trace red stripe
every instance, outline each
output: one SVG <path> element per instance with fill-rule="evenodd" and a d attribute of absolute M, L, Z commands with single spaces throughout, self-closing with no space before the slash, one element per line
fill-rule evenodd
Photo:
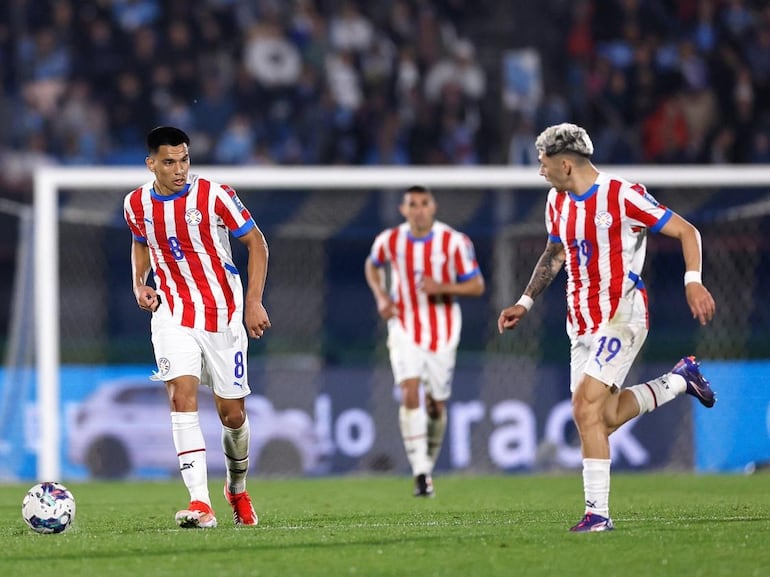
<path fill-rule="evenodd" d="M 449 256 L 449 248 L 451 237 L 450 231 L 445 231 L 442 240 L 442 253 L 445 257 L 442 269 L 442 283 L 450 283 L 451 281 L 449 265 L 450 261 Z M 443 300 L 443 305 L 446 321 L 446 338 L 450 340 L 452 333 L 452 298 L 446 295 Z"/>
<path fill-rule="evenodd" d="M 436 297 L 428 297 L 428 312 L 430 328 L 430 339 L 429 348 L 432 352 L 437 350 L 438 338 L 437 313 L 436 306 Z M 431 238 L 424 243 L 423 263 L 424 277 L 433 277 L 432 264 L 433 238 Z"/>
<path fill-rule="evenodd" d="M 650 228 L 656 225 L 659 219 L 656 214 L 648 212 L 644 209 L 640 209 L 630 198 L 625 198 L 625 205 L 626 215 L 642 223 L 649 228 Z M 641 184 L 636 184 L 630 187 L 644 198 L 646 190 Z M 665 206 L 661 204 L 658 204 L 658 208 L 663 211 L 667 210 Z"/>
<path fill-rule="evenodd" d="M 128 213 L 126 213 L 126 219 L 133 234 L 140 237 L 147 239 L 147 225 L 145 222 L 145 213 L 143 201 L 143 189 L 139 188 L 134 191 L 129 199 L 129 204 L 133 213 L 133 217 L 129 217 Z M 159 265 L 160 256 L 157 249 L 151 248 L 148 240 L 147 244 L 151 261 L 152 272 L 157 276 L 158 282 L 157 288 L 163 291 L 166 295 L 166 303 L 173 316 L 176 303 L 172 293 L 168 288 L 168 281 L 166 273 Z M 158 239 L 158 232 L 156 229 L 155 234 Z M 152 199 L 150 195 L 150 201 L 152 204 Z"/>
<path fill-rule="evenodd" d="M 560 242 L 567 248 L 565 241 L 565 234 L 562 234 L 560 227 L 560 217 L 564 204 L 566 198 L 566 194 L 560 193 L 556 195 L 554 203 L 548 203 L 548 214 L 551 224 L 549 234 L 560 239 Z M 574 326 L 577 322 L 571 306 L 569 306 L 569 295 L 566 295 L 568 300 L 567 313 L 567 320 L 570 326 Z M 565 269 L 569 267 L 569 262 L 565 262 Z M 567 255 L 570 253 L 567 251 Z"/>
<path fill-rule="evenodd" d="M 580 309 L 580 294 L 582 287 L 578 258 L 579 254 L 579 247 L 576 247 L 576 212 L 574 203 L 565 203 L 566 193 L 563 193 L 562 210 L 572 208 L 567 216 L 566 234 L 562 241 L 565 245 L 569 259 L 567 263 L 569 267 L 570 275 L 573 280 L 572 309 L 574 313 L 577 326 L 578 334 L 583 334 L 587 326 Z"/>
<path fill-rule="evenodd" d="M 196 449 L 184 451 L 178 453 L 178 456 L 182 456 L 187 454 L 199 452 L 204 452 L 207 450 L 204 448 L 199 448 L 201 449 Z"/>
<path fill-rule="evenodd" d="M 157 276 L 159 288 L 166 294 L 166 303 L 172 315 L 175 309 L 176 303 L 175 299 L 168 285 L 168 278 L 166 272 L 160 265 L 162 253 L 158 248 L 151 247 L 148 239 L 148 247 L 150 247 L 150 254 L 153 272 Z M 141 214 L 141 226 L 143 230 L 143 236 L 147 239 L 147 227 L 144 221 L 145 215 L 141 189 L 137 189 L 137 194 L 134 198 L 137 208 L 134 212 L 138 215 Z M 155 233 L 156 245 L 158 242 L 158 228 L 153 224 L 153 229 Z M 151 206 L 151 210 L 155 211 L 151 194 L 147 193 Z M 165 233 L 165 229 L 161 225 L 160 230 Z M 157 222 L 153 218 L 153 223 Z"/>
<path fill-rule="evenodd" d="M 251 215 L 247 208 L 239 200 L 238 204 L 241 208 L 240 213 L 243 219 L 247 221 L 252 219 Z M 220 185 L 223 190 L 229 195 L 231 199 L 237 198 L 236 191 L 228 185 Z M 240 227 L 237 224 L 233 219 L 232 226 L 226 219 L 225 221 L 230 230 L 234 230 Z"/>
<path fill-rule="evenodd" d="M 658 406 L 657 398 L 653 389 L 648 383 L 644 383 L 647 387 L 652 395 L 654 403 L 654 408 L 657 408 Z"/>
<path fill-rule="evenodd" d="M 609 289 L 610 311 L 609 318 L 613 318 L 621 298 L 625 278 L 622 255 L 623 251 L 620 200 L 621 181 L 613 180 L 609 183 L 608 200 L 608 211 L 612 217 L 612 224 L 608 231 L 608 235 L 610 255 L 610 285 Z"/>
<path fill-rule="evenodd" d="M 139 188 L 133 191 L 129 199 L 129 204 L 133 213 L 133 219 L 126 211 L 126 219 L 129 225 L 131 232 L 136 236 L 141 237 L 146 239 L 147 235 L 146 228 L 146 224 L 144 221 L 144 208 L 142 202 L 142 188 Z"/>
<path fill-rule="evenodd" d="M 227 307 L 227 318 L 229 323 L 235 311 L 235 301 L 233 293 L 227 278 L 226 272 L 222 261 L 218 258 L 213 258 L 212 263 L 213 271 L 219 285 L 223 293 Z M 201 227 L 201 237 L 206 253 L 210 255 L 216 255 L 217 251 L 211 233 L 211 226 Z M 216 197 L 214 208 L 215 214 L 219 214 L 228 213 L 220 199 Z"/>
<path fill-rule="evenodd" d="M 556 193 L 555 203 L 550 203 L 547 205 L 548 209 L 548 217 L 551 224 L 550 230 L 548 232 L 553 236 L 557 236 L 561 238 L 562 235 L 559 232 L 559 217 L 567 194 L 561 193 Z"/>
<path fill-rule="evenodd" d="M 204 330 L 215 333 L 218 329 L 217 301 L 208 281 L 201 258 L 195 249 L 185 217 L 186 207 L 185 197 L 175 200 L 175 218 L 177 225 L 177 234 L 191 273 L 193 281 L 203 300 L 204 312 Z M 208 199 L 210 191 L 210 182 L 205 180 L 199 180 L 194 206 L 201 212 L 202 218 L 198 228 L 202 229 L 210 226 L 210 216 L 208 212 Z"/>
<path fill-rule="evenodd" d="M 412 307 L 412 311 L 414 327 L 414 342 L 419 345 L 421 341 L 421 323 L 420 321 L 415 280 L 414 261 L 414 244 L 407 236 L 406 243 L 406 262 L 405 281 L 409 286 L 409 296 Z"/>
<path fill-rule="evenodd" d="M 601 276 L 599 262 L 599 245 L 596 224 L 593 217 L 597 214 L 597 206 L 598 192 L 586 199 L 584 209 L 587 216 L 584 223 L 584 234 L 589 255 L 580 253 L 584 266 L 588 283 L 587 294 L 588 313 L 591 319 L 592 332 L 599 326 L 602 320 L 602 313 L 600 304 Z"/>
<path fill-rule="evenodd" d="M 182 303 L 190 302 L 190 290 L 171 251 L 166 225 L 164 209 L 166 202 L 162 201 L 152 201 L 153 218 L 156 241 L 160 254 L 157 258 L 157 262 L 164 264 L 175 284 Z M 194 327 L 194 312 L 183 304 L 182 319 L 182 326 Z M 163 287 L 168 281 L 158 265 L 159 276 Z M 164 290 L 171 302 L 171 290 Z M 170 307 L 173 313 L 173 306 L 170 302 Z"/>
<path fill-rule="evenodd" d="M 391 272 L 393 274 L 401 275 L 401 271 L 398 270 L 398 263 L 396 257 L 398 236 L 398 228 L 391 230 L 387 243 L 390 254 Z M 397 302 L 398 316 L 402 326 L 405 326 L 404 290 L 403 283 L 398 283 L 398 289 Z"/>

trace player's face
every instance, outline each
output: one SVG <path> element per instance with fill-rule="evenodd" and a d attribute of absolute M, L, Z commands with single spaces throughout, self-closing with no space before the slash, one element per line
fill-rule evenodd
<path fill-rule="evenodd" d="M 404 195 L 400 209 L 402 215 L 408 223 L 412 232 L 416 236 L 423 236 L 429 232 L 433 224 L 436 210 L 436 203 L 431 193 L 415 193 L 411 192 Z"/>
<path fill-rule="evenodd" d="M 160 146 L 157 152 L 147 157 L 146 162 L 148 169 L 155 174 L 155 186 L 157 194 L 170 195 L 181 191 L 186 185 L 190 163 L 189 151 L 186 143 L 175 146 L 165 145 Z"/>
<path fill-rule="evenodd" d="M 545 178 L 549 183 L 559 191 L 567 190 L 565 188 L 568 175 L 568 170 L 565 165 L 565 161 L 561 155 L 557 155 L 550 157 L 546 155 L 543 151 L 539 151 L 538 156 L 540 165 L 539 174 Z"/>

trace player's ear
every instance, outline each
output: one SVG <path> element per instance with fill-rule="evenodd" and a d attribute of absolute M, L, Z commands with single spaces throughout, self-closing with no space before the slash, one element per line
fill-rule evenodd
<path fill-rule="evenodd" d="M 154 172 L 154 161 L 151 156 L 149 156 L 149 155 L 145 157 L 145 163 L 147 168 L 152 172 Z"/>

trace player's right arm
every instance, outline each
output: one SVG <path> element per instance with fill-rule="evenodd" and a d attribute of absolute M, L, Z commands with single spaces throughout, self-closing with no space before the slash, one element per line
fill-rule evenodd
<path fill-rule="evenodd" d="M 529 282 L 522 296 L 518 302 L 504 309 L 498 318 L 498 329 L 501 334 L 507 329 L 511 330 L 515 328 L 521 318 L 527 314 L 535 298 L 547 288 L 558 274 L 564 264 L 566 257 L 565 249 L 562 243 L 553 241 L 549 238 L 544 251 L 535 266 Z"/>
<path fill-rule="evenodd" d="M 385 277 L 383 267 L 377 267 L 369 256 L 365 262 L 365 277 L 368 285 L 375 299 L 379 315 L 385 320 L 397 316 L 398 312 L 397 308 L 387 292 L 385 286 Z"/>
<path fill-rule="evenodd" d="M 161 303 L 155 289 L 147 285 L 147 279 L 151 269 L 151 265 L 149 247 L 144 243 L 133 238 L 131 248 L 131 257 L 133 288 L 134 294 L 139 307 L 150 312 L 154 312 Z"/>

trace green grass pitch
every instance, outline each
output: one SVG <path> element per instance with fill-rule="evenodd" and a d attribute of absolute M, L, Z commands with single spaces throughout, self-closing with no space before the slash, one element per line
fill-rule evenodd
<path fill-rule="evenodd" d="M 411 497 L 411 478 L 387 476 L 300 479 L 250 478 L 248 486 L 261 520 L 259 527 L 235 529 L 221 491 L 222 480 L 211 480 L 211 492 L 220 527 L 207 530 L 180 530 L 174 525 L 174 512 L 186 503 L 186 493 L 180 480 L 158 482 L 68 483 L 77 500 L 77 517 L 71 529 L 61 535 L 37 535 L 26 528 L 19 511 L 27 485 L 0 485 L 0 576 L 9 577 L 40 575 L 115 577 L 147 577 L 181 575 L 236 577 L 345 576 L 578 576 L 582 575 L 679 577 L 770 576 L 770 475 L 762 472 L 751 476 L 668 474 L 613 474 L 611 501 L 615 532 L 573 535 L 566 530 L 582 515 L 582 487 L 579 472 L 564 475 L 436 476 L 436 497 L 430 500 Z"/>

